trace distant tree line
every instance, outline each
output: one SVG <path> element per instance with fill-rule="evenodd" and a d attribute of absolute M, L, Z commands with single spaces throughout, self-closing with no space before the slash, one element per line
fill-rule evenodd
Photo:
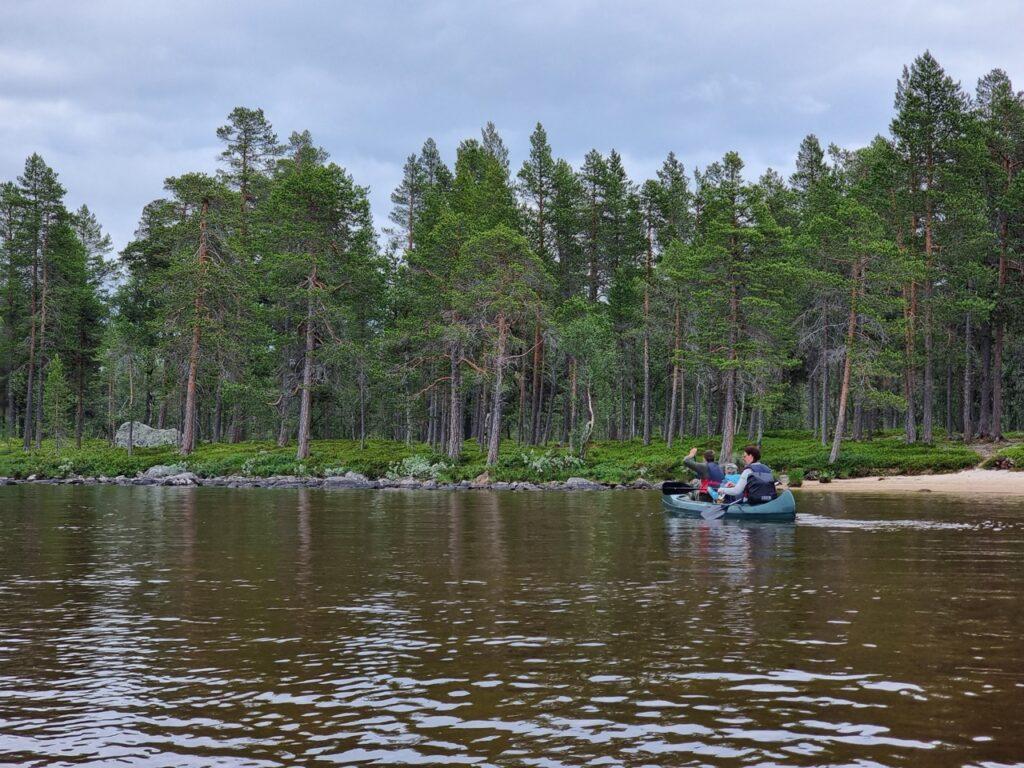
<path fill-rule="evenodd" d="M 366 191 L 303 131 L 282 143 L 260 109 L 236 108 L 216 134 L 224 144 L 218 174 L 188 173 L 167 179 L 164 196 L 144 206 L 135 237 L 112 262 L 110 241 L 87 208 L 67 211 L 57 174 L 32 154 L 21 176 L 0 187 L 0 396 L 4 434 L 31 449 L 44 438 L 111 437 L 122 419 L 180 428 L 183 455 L 202 441 L 274 440 L 308 457 L 311 438 L 422 440 L 454 459 L 471 438 L 496 462 L 502 438 L 533 445 L 558 441 L 582 453 L 593 438 L 675 441 L 690 435 L 722 434 L 722 455 L 732 454 L 735 439 L 758 441 L 765 429 L 810 429 L 837 457 L 843 439 L 860 439 L 884 429 L 901 429 L 910 443 L 952 436 L 996 439 L 1024 422 L 1021 280 L 1024 227 L 1024 98 L 1000 69 L 985 75 L 971 97 L 926 52 L 901 73 L 889 133 L 856 150 L 826 147 L 812 134 L 801 141 L 789 180 L 770 170 L 751 182 L 736 152 L 690 174 L 671 152 L 652 180 L 630 180 L 618 152 L 589 151 L 578 169 L 556 156 L 540 123 L 531 135 L 529 155 L 516 171 L 493 123 L 460 144 L 451 167 L 431 139 L 407 159 L 383 237 L 373 227 Z"/>

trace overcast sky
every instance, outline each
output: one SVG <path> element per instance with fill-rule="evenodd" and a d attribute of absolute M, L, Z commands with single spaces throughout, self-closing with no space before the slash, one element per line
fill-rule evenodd
<path fill-rule="evenodd" d="M 377 226 L 387 224 L 388 199 L 405 157 L 433 135 L 450 163 L 457 143 L 490 119 L 498 125 L 518 168 L 535 122 L 543 122 L 556 153 L 576 164 L 589 148 L 618 149 L 637 180 L 652 174 L 670 149 L 691 169 L 736 149 L 754 177 L 770 165 L 788 174 L 798 142 L 808 131 L 845 146 L 859 146 L 888 128 L 895 85 L 902 66 L 926 48 L 971 92 L 979 75 L 1000 66 L 1024 87 L 1024 3 L 1015 1 L 859 0 L 774 1 L 589 0 L 404 2 L 191 2 L 3 0 L 0 6 L 0 179 L 14 179 L 28 154 L 37 150 L 60 174 L 72 206 L 88 202 L 121 249 L 133 233 L 142 205 L 161 194 L 163 178 L 190 170 L 214 170 L 219 149 L 215 129 L 235 105 L 262 107 L 281 137 L 303 128 L 361 183 L 370 187 Z"/>

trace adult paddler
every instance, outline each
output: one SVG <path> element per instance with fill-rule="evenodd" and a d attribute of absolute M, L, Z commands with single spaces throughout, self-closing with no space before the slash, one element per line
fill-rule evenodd
<path fill-rule="evenodd" d="M 709 489 L 717 490 L 724 479 L 725 474 L 720 464 L 716 461 L 714 451 L 706 450 L 703 454 L 704 462 L 696 461 L 697 448 L 693 447 L 683 461 L 684 465 L 696 474 L 700 481 L 697 491 L 697 500 L 704 501 L 713 501 L 712 496 L 709 492 Z"/>

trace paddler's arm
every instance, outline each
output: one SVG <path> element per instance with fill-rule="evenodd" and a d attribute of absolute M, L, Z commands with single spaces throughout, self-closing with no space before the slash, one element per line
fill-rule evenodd
<path fill-rule="evenodd" d="M 735 486 L 724 486 L 719 489 L 719 496 L 724 501 L 728 497 L 741 498 L 747 482 L 747 478 L 752 474 L 750 469 L 745 469 L 741 475 Z"/>
<path fill-rule="evenodd" d="M 708 469 L 706 463 L 697 462 L 694 458 L 698 449 L 692 448 L 690 452 L 683 460 L 684 465 L 696 474 L 699 478 L 703 479 L 707 477 L 708 473 Z"/>

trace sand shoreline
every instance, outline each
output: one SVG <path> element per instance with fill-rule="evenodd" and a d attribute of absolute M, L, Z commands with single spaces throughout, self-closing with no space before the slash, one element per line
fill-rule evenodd
<path fill-rule="evenodd" d="M 932 492 L 936 493 L 975 496 L 979 495 L 1024 498 L 1024 471 L 970 469 L 959 472 L 946 474 L 881 476 L 835 480 L 824 484 L 806 481 L 800 489 L 793 489 L 800 493 L 852 493 L 899 494 Z"/>

